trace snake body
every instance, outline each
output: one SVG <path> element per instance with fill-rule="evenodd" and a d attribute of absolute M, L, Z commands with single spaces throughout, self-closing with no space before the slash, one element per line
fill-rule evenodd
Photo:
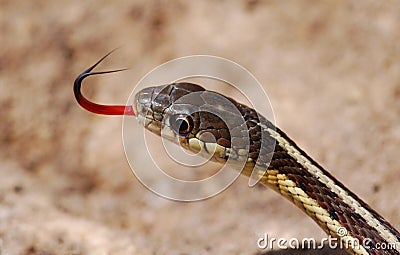
<path fill-rule="evenodd" d="M 253 109 L 219 93 L 211 92 L 217 96 L 225 98 L 236 107 L 241 116 L 236 116 L 232 112 L 228 119 L 243 118 L 250 144 L 245 158 L 246 162 L 241 174 L 248 176 L 255 170 L 261 183 L 287 198 L 314 220 L 325 232 L 335 238 L 339 238 L 349 252 L 353 254 L 400 254 L 400 233 L 381 216 L 353 193 L 304 152 L 301 148 L 282 131 Z M 165 137 L 192 151 L 212 154 L 213 161 L 225 162 L 229 156 L 238 159 L 244 155 L 242 151 L 246 148 L 240 146 L 243 137 L 228 129 L 227 124 L 214 114 L 202 110 L 191 112 L 185 111 L 185 104 L 180 104 L 179 99 L 195 92 L 200 95 L 196 97 L 202 105 L 202 93 L 210 92 L 198 85 L 189 83 L 175 83 L 164 86 L 152 87 L 140 91 L 135 98 L 134 108 L 139 120 L 148 130 Z M 214 140 L 205 139 L 204 133 L 210 133 L 214 136 Z"/>

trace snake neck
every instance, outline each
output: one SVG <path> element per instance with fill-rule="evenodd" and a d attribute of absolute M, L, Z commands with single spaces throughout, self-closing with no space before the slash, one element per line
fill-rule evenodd
<path fill-rule="evenodd" d="M 301 209 L 317 223 L 327 234 L 340 239 L 349 252 L 355 254 L 400 254 L 400 233 L 375 211 L 330 174 L 295 144 L 284 132 L 277 128 L 272 129 L 270 125 L 265 125 L 259 124 L 263 134 L 275 139 L 275 147 L 273 155 L 267 168 L 258 162 L 250 160 L 241 174 L 248 176 L 255 170 L 259 175 L 260 182 L 278 192 Z M 262 158 L 262 148 L 260 148 L 260 157 Z M 382 247 L 389 247 L 386 249 L 378 249 Z"/>

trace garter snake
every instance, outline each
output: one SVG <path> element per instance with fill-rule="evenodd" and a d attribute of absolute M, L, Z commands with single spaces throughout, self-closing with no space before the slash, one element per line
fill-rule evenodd
<path fill-rule="evenodd" d="M 279 193 L 292 202 L 316 222 L 327 234 L 340 239 L 342 243 L 359 244 L 345 246 L 350 254 L 400 254 L 400 233 L 381 216 L 346 187 L 309 156 L 292 140 L 285 133 L 259 114 L 253 109 L 219 93 L 211 92 L 225 98 L 235 106 L 244 120 L 248 133 L 250 144 L 245 166 L 241 174 L 248 176 L 254 171 L 259 174 L 259 182 Z M 88 76 L 96 74 L 110 72 L 91 72 L 107 55 L 94 65 L 79 75 L 74 84 L 75 97 L 82 107 L 92 112 L 101 114 L 128 115 L 136 115 L 142 124 L 152 132 L 167 138 L 194 152 L 212 153 L 212 158 L 217 161 L 224 161 L 232 155 L 240 155 L 238 146 L 233 146 L 232 140 L 237 139 L 222 120 L 211 113 L 201 111 L 188 113 L 183 105 L 179 106 L 178 100 L 182 97 L 195 92 L 200 94 L 208 92 L 202 87 L 192 83 L 176 83 L 144 89 L 136 94 L 134 106 L 110 106 L 97 104 L 89 101 L 81 93 L 81 83 Z M 210 133 L 216 138 L 212 141 L 203 140 L 202 133 Z M 260 142 L 261 138 L 266 140 L 265 144 Z M 339 234 L 340 230 L 345 230 L 345 234 Z"/>

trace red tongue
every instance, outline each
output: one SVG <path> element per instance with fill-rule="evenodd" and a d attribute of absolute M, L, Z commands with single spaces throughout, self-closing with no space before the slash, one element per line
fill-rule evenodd
<path fill-rule="evenodd" d="M 82 83 L 85 78 L 93 75 L 113 73 L 123 71 L 128 69 L 122 69 L 106 71 L 92 72 L 91 71 L 107 57 L 111 54 L 114 50 L 107 54 L 98 61 L 92 66 L 83 72 L 75 79 L 74 84 L 74 94 L 76 99 L 80 106 L 89 111 L 97 114 L 110 115 L 130 115 L 135 116 L 135 114 L 132 106 L 116 105 L 105 105 L 99 104 L 92 102 L 87 99 L 82 95 L 81 90 Z"/>

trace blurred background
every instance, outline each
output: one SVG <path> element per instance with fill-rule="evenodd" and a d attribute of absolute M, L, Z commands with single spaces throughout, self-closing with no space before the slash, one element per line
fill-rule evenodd
<path fill-rule="evenodd" d="M 179 203 L 160 198 L 143 187 L 133 175 L 125 158 L 121 136 L 122 117 L 96 116 L 80 108 L 73 97 L 72 86 L 76 76 L 106 53 L 119 46 L 124 46 L 105 62 L 99 69 L 131 67 L 127 72 L 91 79 L 82 91 L 95 102 L 110 103 L 125 103 L 133 87 L 145 74 L 158 65 L 175 58 L 195 54 L 210 54 L 230 59 L 249 69 L 264 87 L 270 98 L 278 125 L 315 159 L 396 227 L 400 229 L 400 178 L 398 153 L 400 144 L 400 4 L 396 1 L 242 1 L 168 1 L 128 0 L 114 1 L 96 0 L 22 1 L 0 0 L 0 254 L 258 254 L 265 252 L 257 248 L 256 241 L 265 233 L 277 238 L 325 237 L 324 233 L 297 208 L 270 190 L 263 188 L 248 188 L 246 177 L 241 177 L 222 194 L 198 203 Z"/>

